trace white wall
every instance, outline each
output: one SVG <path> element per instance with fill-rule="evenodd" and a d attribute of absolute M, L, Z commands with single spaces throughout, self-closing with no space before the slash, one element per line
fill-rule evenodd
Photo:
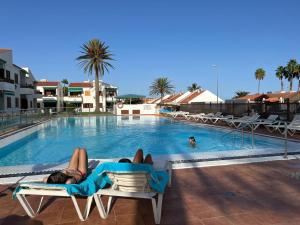
<path fill-rule="evenodd" d="M 140 110 L 140 114 L 142 115 L 153 114 L 157 114 L 159 113 L 159 109 L 156 104 L 133 104 L 131 105 L 127 104 L 123 104 L 122 108 L 121 109 L 120 105 L 116 105 L 114 111 L 116 115 L 122 115 L 122 110 L 127 110 L 129 111 L 129 115 L 131 115 L 133 114 L 133 110 Z"/>
<path fill-rule="evenodd" d="M 217 96 L 213 93 L 208 90 L 206 90 L 198 96 L 193 99 L 188 103 L 191 103 L 196 102 L 215 103 L 217 102 Z M 220 103 L 225 101 L 220 98 L 218 98 L 218 102 Z"/>

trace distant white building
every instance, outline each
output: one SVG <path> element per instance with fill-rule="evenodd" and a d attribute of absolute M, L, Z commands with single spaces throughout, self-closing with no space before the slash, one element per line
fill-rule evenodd
<path fill-rule="evenodd" d="M 64 102 L 66 103 L 66 107 L 70 106 L 71 107 L 75 107 L 79 108 L 83 112 L 94 112 L 96 104 L 95 99 L 96 92 L 95 91 L 95 82 L 84 81 L 86 82 L 74 82 L 69 84 L 68 91 L 68 96 L 64 96 Z M 111 85 L 100 81 L 99 84 L 99 101 L 100 111 L 102 112 L 113 111 L 113 106 L 116 100 L 117 92 L 118 91 L 117 87 Z"/>
<path fill-rule="evenodd" d="M 35 79 L 32 73 L 29 68 L 22 68 L 14 64 L 13 63 L 13 57 L 11 49 L 6 49 L 0 48 L 0 112 L 15 112 L 21 110 L 28 110 L 36 108 L 37 98 L 34 83 Z"/>
<path fill-rule="evenodd" d="M 197 90 L 192 92 L 188 91 L 184 93 L 180 92 L 181 93 L 173 93 L 175 94 L 165 96 L 162 101 L 162 104 L 167 105 L 178 105 L 182 104 L 201 103 L 216 103 L 218 98 L 218 103 L 222 103 L 225 101 L 220 98 L 215 95 L 215 94 L 208 90 L 200 89 L 202 90 Z M 157 99 L 151 102 L 152 103 L 156 104 L 160 103 L 160 98 L 157 98 Z"/>
<path fill-rule="evenodd" d="M 39 93 L 40 96 L 37 100 L 37 108 L 44 108 L 51 109 L 58 112 L 62 110 L 63 106 L 63 90 L 60 82 L 56 81 L 49 81 L 44 79 L 37 82 L 36 83 L 36 88 Z"/>

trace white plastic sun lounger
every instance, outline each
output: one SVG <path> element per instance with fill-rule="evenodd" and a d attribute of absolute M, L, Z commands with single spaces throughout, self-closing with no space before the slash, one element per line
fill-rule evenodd
<path fill-rule="evenodd" d="M 99 191 L 94 194 L 94 198 L 101 218 L 106 219 L 108 216 L 112 203 L 114 197 L 137 198 L 150 199 L 152 203 L 154 218 L 156 224 L 159 224 L 161 219 L 162 202 L 163 198 L 163 193 L 158 193 L 152 190 L 148 183 L 150 174 L 143 172 L 131 172 L 125 173 L 111 172 L 107 172 L 108 177 L 113 183 L 110 188 L 97 190 Z M 102 195 L 109 196 L 106 210 L 101 199 Z"/>
<path fill-rule="evenodd" d="M 216 124 L 217 122 L 222 121 L 230 120 L 234 119 L 234 116 L 233 115 L 229 115 L 223 116 L 222 115 L 218 117 L 215 117 L 211 119 L 212 123 Z"/>
<path fill-rule="evenodd" d="M 93 196 L 88 196 L 84 212 L 83 215 L 80 209 L 77 201 L 74 195 L 69 195 L 67 191 L 64 188 L 60 187 L 52 187 L 48 186 L 45 184 L 38 185 L 32 184 L 27 184 L 25 183 L 20 185 L 22 188 L 16 195 L 17 198 L 29 217 L 33 218 L 34 217 L 38 214 L 41 208 L 44 197 L 45 196 L 71 197 L 69 198 L 71 198 L 78 216 L 81 221 L 85 221 L 89 215 L 91 204 L 93 200 Z M 34 195 L 41 196 L 39 204 L 36 211 L 34 210 L 26 198 L 26 195 Z"/>
<path fill-rule="evenodd" d="M 260 119 L 254 122 L 253 125 L 254 125 L 253 128 L 255 130 L 261 125 L 265 126 L 266 127 L 268 125 L 272 125 L 278 123 L 278 120 L 277 120 L 279 116 L 277 115 L 269 115 L 267 119 Z"/>
<path fill-rule="evenodd" d="M 205 115 L 205 113 L 199 113 L 197 114 L 189 114 L 184 117 L 188 120 L 196 120 L 201 117 Z"/>
<path fill-rule="evenodd" d="M 183 116 L 183 117 L 189 114 L 189 112 L 177 111 L 179 112 L 176 112 L 173 114 L 172 115 L 173 118 L 180 117 L 178 116 Z"/>
<path fill-rule="evenodd" d="M 210 121 L 212 123 L 216 123 L 216 119 L 218 121 L 219 118 L 223 117 L 222 114 L 222 112 L 218 112 L 214 114 L 215 115 L 204 117 L 208 120 L 205 121 Z"/>
<path fill-rule="evenodd" d="M 239 119 L 227 120 L 227 121 L 230 125 L 231 126 L 235 126 L 233 127 L 238 128 L 242 125 L 246 125 L 247 126 L 255 122 L 260 116 L 258 115 L 255 115 L 251 116 L 245 116 Z"/>
<path fill-rule="evenodd" d="M 292 136 L 298 131 L 300 131 L 300 115 L 298 114 L 296 114 L 293 119 L 287 126 L 287 132 Z M 266 128 L 271 132 L 278 131 L 282 134 L 284 134 L 285 130 L 285 122 L 281 121 L 276 124 L 270 125 L 266 125 Z"/>
<path fill-rule="evenodd" d="M 92 195 L 86 198 L 87 200 L 84 212 L 82 213 L 80 209 L 77 201 L 75 195 L 70 195 L 64 187 L 60 186 L 50 185 L 43 182 L 26 182 L 19 184 L 18 191 L 15 190 L 15 195 L 26 212 L 29 217 L 35 217 L 39 212 L 41 208 L 43 202 L 44 196 L 70 197 L 73 203 L 78 216 L 81 221 L 85 221 L 88 217 L 93 197 Z M 39 205 L 35 211 L 29 202 L 26 197 L 26 195 L 30 195 L 41 196 L 40 200 Z M 89 170 L 93 169 L 99 164 L 99 160 L 89 160 Z"/>

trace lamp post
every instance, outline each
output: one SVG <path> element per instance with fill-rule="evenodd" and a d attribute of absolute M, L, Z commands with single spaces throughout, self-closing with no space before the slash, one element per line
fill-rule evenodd
<path fill-rule="evenodd" d="M 217 65 L 213 64 L 212 67 L 216 69 L 216 79 L 217 91 L 216 95 L 217 93 L 217 105 L 218 103 L 219 94 L 218 96 L 219 89 L 218 91 L 219 87 L 218 88 L 219 84 L 219 80 L 218 82 L 219 78 L 219 74 Z"/>

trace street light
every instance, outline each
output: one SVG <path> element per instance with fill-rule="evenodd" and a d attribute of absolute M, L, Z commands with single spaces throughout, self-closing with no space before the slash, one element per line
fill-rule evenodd
<path fill-rule="evenodd" d="M 219 87 L 218 89 L 219 83 L 218 85 L 219 74 L 217 65 L 213 64 L 212 67 L 216 69 L 216 77 L 217 91 L 217 105 L 218 103 L 218 97 L 219 99 L 218 92 Z"/>

